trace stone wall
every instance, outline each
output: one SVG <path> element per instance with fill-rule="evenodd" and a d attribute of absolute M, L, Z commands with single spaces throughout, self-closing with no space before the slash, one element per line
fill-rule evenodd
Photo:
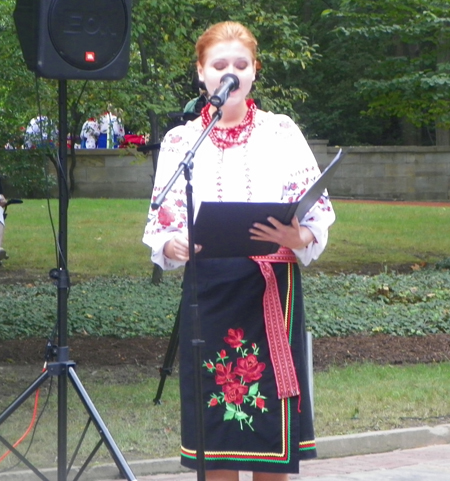
<path fill-rule="evenodd" d="M 350 149 L 335 175 L 329 189 L 330 195 L 336 198 L 350 198 L 384 200 L 411 200 L 448 201 L 450 197 L 450 147 L 417 147 L 385 146 L 371 147 L 343 147 L 344 151 Z M 77 165 L 75 171 L 76 189 L 73 196 L 80 197 L 140 198 L 149 198 L 151 194 L 153 174 L 153 160 L 151 154 L 138 158 L 121 149 L 113 150 L 77 150 Z M 316 140 L 309 142 L 322 170 L 329 164 L 337 152 L 339 148 L 327 146 L 327 141 Z"/>
<path fill-rule="evenodd" d="M 406 146 L 377 146 L 359 147 L 342 147 L 344 151 L 349 151 L 337 171 L 329 189 L 330 195 L 334 197 L 383 200 L 449 201 L 450 197 L 450 147 L 432 146 L 428 147 Z M 311 146 L 322 170 L 329 164 L 338 151 L 338 147 L 328 147 L 326 141 L 311 141 Z"/>
<path fill-rule="evenodd" d="M 124 149 L 82 149 L 76 151 L 76 167 L 74 171 L 75 185 L 74 197 L 99 198 L 103 197 L 112 198 L 150 198 L 152 189 L 154 172 L 152 155 L 141 155 L 137 156 L 130 154 Z"/>

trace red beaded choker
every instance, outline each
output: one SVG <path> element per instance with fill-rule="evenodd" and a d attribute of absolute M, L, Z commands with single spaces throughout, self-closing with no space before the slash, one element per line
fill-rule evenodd
<path fill-rule="evenodd" d="M 243 144 L 247 142 L 254 127 L 254 121 L 257 108 L 252 98 L 246 101 L 248 109 L 243 121 L 238 125 L 234 127 L 228 128 L 213 127 L 209 135 L 213 143 L 216 147 L 224 149 L 229 148 Z M 210 104 L 209 103 L 201 110 L 202 123 L 202 127 L 205 128 L 210 124 L 211 118 L 209 111 Z"/>

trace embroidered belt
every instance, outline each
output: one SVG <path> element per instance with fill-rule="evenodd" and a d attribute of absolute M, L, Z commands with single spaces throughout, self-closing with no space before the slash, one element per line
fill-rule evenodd
<path fill-rule="evenodd" d="M 284 323 L 284 318 L 275 274 L 273 270 L 272 263 L 290 263 L 297 262 L 295 254 L 288 248 L 281 247 L 276 253 L 266 256 L 255 256 L 249 257 L 259 265 L 266 282 L 266 288 L 263 298 L 263 302 L 265 322 L 271 360 L 274 370 L 278 394 L 279 399 L 300 395 L 300 389 L 294 365 L 291 351 Z"/>

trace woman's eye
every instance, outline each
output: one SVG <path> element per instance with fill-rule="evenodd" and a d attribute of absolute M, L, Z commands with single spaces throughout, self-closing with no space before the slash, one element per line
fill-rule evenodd
<path fill-rule="evenodd" d="M 227 68 L 226 67 L 225 63 L 219 62 L 221 63 L 218 63 L 214 64 L 214 68 L 219 71 L 225 69 L 223 68 Z"/>
<path fill-rule="evenodd" d="M 248 63 L 246 62 L 239 62 L 236 64 L 236 68 L 240 70 L 244 70 L 248 67 Z"/>

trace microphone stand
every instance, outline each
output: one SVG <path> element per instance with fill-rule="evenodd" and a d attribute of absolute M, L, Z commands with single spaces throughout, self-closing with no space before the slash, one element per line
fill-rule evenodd
<path fill-rule="evenodd" d="M 192 148 L 186 154 L 184 159 L 179 165 L 179 167 L 166 186 L 151 205 L 152 209 L 158 209 L 175 182 L 183 171 L 186 180 L 187 214 L 188 240 L 190 271 L 190 278 L 192 297 L 192 302 L 189 307 L 192 316 L 193 334 L 193 338 L 191 341 L 194 356 L 194 375 L 195 401 L 197 444 L 197 481 L 204 481 L 206 476 L 205 469 L 205 439 L 203 413 L 201 369 L 202 365 L 201 359 L 201 348 L 205 341 L 201 339 L 201 325 L 199 317 L 198 308 L 197 274 L 196 269 L 194 234 L 194 215 L 192 179 L 193 159 L 197 150 L 214 126 L 222 118 L 222 112 L 218 106 L 216 111 L 213 115 L 211 121 Z"/>

